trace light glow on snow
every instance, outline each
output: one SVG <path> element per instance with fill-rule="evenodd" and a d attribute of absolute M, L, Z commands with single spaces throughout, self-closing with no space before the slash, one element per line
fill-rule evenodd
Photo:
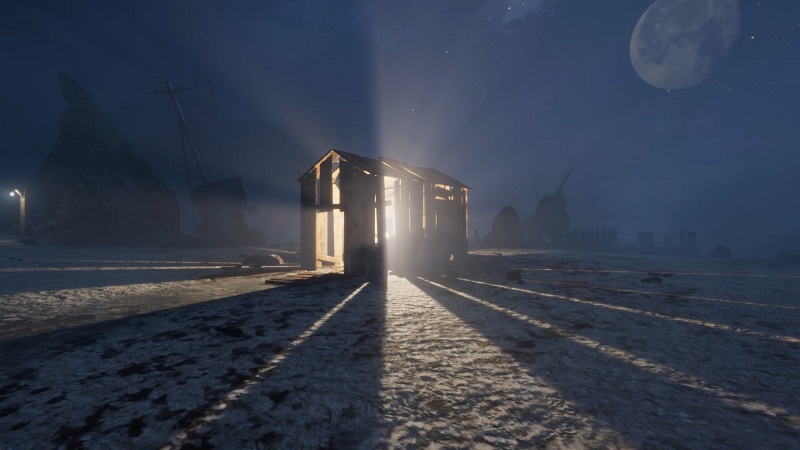
<path fill-rule="evenodd" d="M 632 353 L 588 338 L 520 313 L 424 278 L 420 279 L 439 288 L 492 309 L 569 340 L 580 345 L 616 359 L 621 362 L 666 379 L 675 384 L 715 396 L 725 403 L 766 417 L 772 420 L 780 419 L 795 429 L 800 429 L 800 416 L 793 415 L 786 409 L 774 406 L 742 394 L 725 390 L 706 381 L 662 364 L 639 357 Z"/>
<path fill-rule="evenodd" d="M 734 327 L 729 325 L 711 322 L 692 319 L 622 306 L 614 305 L 605 303 L 553 294 L 497 284 L 461 278 L 460 280 L 481 285 L 520 292 L 545 297 L 605 308 L 613 310 L 642 315 L 705 327 L 716 330 L 729 331 L 771 340 L 777 340 L 795 344 L 800 343 L 800 339 L 792 336 L 784 336 L 751 330 L 741 327 Z"/>

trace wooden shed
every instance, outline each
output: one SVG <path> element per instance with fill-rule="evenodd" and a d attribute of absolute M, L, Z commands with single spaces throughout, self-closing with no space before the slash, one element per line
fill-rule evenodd
<path fill-rule="evenodd" d="M 328 266 L 342 267 L 346 275 L 384 275 L 387 268 L 399 273 L 440 272 L 463 263 L 467 253 L 468 221 L 467 185 L 437 170 L 414 166 L 386 158 L 371 158 L 333 149 L 328 152 L 299 178 L 301 185 L 301 267 L 309 271 Z"/>

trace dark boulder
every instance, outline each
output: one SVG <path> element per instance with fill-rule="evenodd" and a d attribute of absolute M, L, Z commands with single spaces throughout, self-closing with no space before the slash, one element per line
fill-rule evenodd
<path fill-rule="evenodd" d="M 517 269 L 510 269 L 509 271 L 508 269 L 506 276 L 509 281 L 521 281 L 522 279 L 522 274 L 521 270 Z"/>
<path fill-rule="evenodd" d="M 283 264 L 283 259 L 279 255 L 273 254 L 267 255 L 249 255 L 245 257 L 242 261 L 242 266 L 244 267 L 259 268 L 265 266 L 272 266 L 279 265 Z"/>
<path fill-rule="evenodd" d="M 657 276 L 649 276 L 651 277 L 647 277 L 640 280 L 643 283 L 655 283 L 660 284 L 663 282 L 662 278 L 661 278 Z"/>
<path fill-rule="evenodd" d="M 30 179 L 27 186 L 28 210 L 34 233 L 38 236 L 62 242 L 83 243 L 135 244 L 160 244 L 180 236 L 180 213 L 177 199 L 174 193 L 154 175 L 149 164 L 135 152 L 93 101 L 90 95 L 78 82 L 63 74 L 59 74 L 63 96 L 69 103 L 60 120 L 61 128 L 57 141 L 40 168 Z"/>

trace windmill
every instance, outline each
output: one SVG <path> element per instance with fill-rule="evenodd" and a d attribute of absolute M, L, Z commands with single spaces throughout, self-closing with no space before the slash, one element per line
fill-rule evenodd
<path fill-rule="evenodd" d="M 568 203 L 567 199 L 563 194 L 563 187 L 573 171 L 573 167 L 567 173 L 556 192 L 547 193 L 540 198 L 538 194 L 538 189 L 529 168 L 529 173 L 533 182 L 536 194 L 537 202 L 537 208 L 535 212 L 523 220 L 522 227 L 528 239 L 535 239 L 542 241 L 547 239 L 551 242 L 557 242 L 567 237 L 569 231 L 570 221 L 568 214 L 565 210 Z"/>
<path fill-rule="evenodd" d="M 176 94 L 190 90 L 182 82 L 176 87 L 167 79 L 164 89 L 154 90 L 149 93 L 157 95 L 167 95 L 171 98 L 178 120 L 187 187 L 191 200 L 191 213 L 194 235 L 204 241 L 208 242 L 232 244 L 246 244 L 261 243 L 260 220 L 255 207 L 248 206 L 240 176 L 217 180 L 198 145 L 188 125 L 180 103 Z"/>

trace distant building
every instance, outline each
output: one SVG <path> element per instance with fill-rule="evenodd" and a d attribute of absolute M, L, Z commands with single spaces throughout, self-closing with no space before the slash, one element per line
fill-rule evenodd
<path fill-rule="evenodd" d="M 346 275 L 381 275 L 388 268 L 398 273 L 441 272 L 450 267 L 458 267 L 467 255 L 468 213 L 467 185 L 434 169 L 417 167 L 383 157 L 376 159 L 337 150 L 330 150 L 298 179 L 301 184 L 301 268 L 311 271 L 326 266 L 342 267 Z"/>

